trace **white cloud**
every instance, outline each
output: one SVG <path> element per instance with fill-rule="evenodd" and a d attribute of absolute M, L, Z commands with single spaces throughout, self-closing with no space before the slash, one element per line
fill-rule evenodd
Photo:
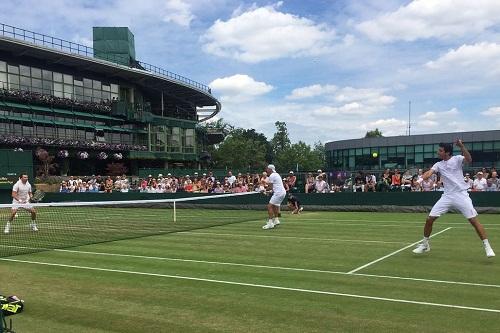
<path fill-rule="evenodd" d="M 449 50 L 448 52 L 437 59 L 426 63 L 425 67 L 432 70 L 443 71 L 451 71 L 455 74 L 459 68 L 466 69 L 466 74 L 469 76 L 478 74 L 490 77 L 497 76 L 500 72 L 500 44 L 492 43 L 483 42 L 471 45 L 463 45 L 456 49 Z"/>
<path fill-rule="evenodd" d="M 335 33 L 331 28 L 323 24 L 318 24 L 309 19 L 291 14 L 281 12 L 277 10 L 281 3 L 277 5 L 250 9 L 226 21 L 218 20 L 210 27 L 202 37 L 203 50 L 207 53 L 222 57 L 230 58 L 249 63 L 256 63 L 266 60 L 290 57 L 312 56 L 322 54 L 329 51 L 335 38 Z"/>
<path fill-rule="evenodd" d="M 368 131 L 373 130 L 377 128 L 382 132 L 384 136 L 388 136 L 401 135 L 405 133 L 407 126 L 407 121 L 402 120 L 394 118 L 389 118 L 385 119 L 380 119 L 366 123 L 362 123 L 361 127 L 364 131 Z"/>
<path fill-rule="evenodd" d="M 432 131 L 449 132 L 456 131 L 462 129 L 466 125 L 457 121 L 457 119 L 460 119 L 460 113 L 457 108 L 453 108 L 446 111 L 438 111 L 440 112 L 430 111 L 425 113 L 419 116 L 417 121 L 415 125 L 417 131 L 422 132 L 428 133 Z"/>
<path fill-rule="evenodd" d="M 316 84 L 305 87 L 299 88 L 292 90 L 291 94 L 285 97 L 286 99 L 291 100 L 296 100 L 308 98 L 330 94 L 334 93 L 338 88 L 334 85 L 324 85 Z"/>
<path fill-rule="evenodd" d="M 475 35 L 499 24 L 500 20 L 500 1 L 492 0 L 415 0 L 395 11 L 383 14 L 374 19 L 363 22 L 357 25 L 357 29 L 373 40 L 385 42 L 390 42 L 399 40 L 408 41 L 431 38 L 454 38 L 469 35 Z"/>
<path fill-rule="evenodd" d="M 500 107 L 496 106 L 498 107 L 490 107 L 488 110 L 481 112 L 481 114 L 487 116 L 491 116 L 496 117 L 494 116 L 500 117 Z"/>
<path fill-rule="evenodd" d="M 189 27 L 191 22 L 195 17 L 192 13 L 190 4 L 182 0 L 167 0 L 165 3 L 166 14 L 164 15 L 163 20 L 166 22 L 173 22 L 181 26 L 185 27 Z"/>
<path fill-rule="evenodd" d="M 274 87 L 263 82 L 256 81 L 250 76 L 242 74 L 237 74 L 229 77 L 218 78 L 211 82 L 209 85 L 215 92 L 221 94 L 220 98 L 222 102 L 231 103 L 237 103 L 251 100 L 258 96 L 260 96 L 269 93 Z"/>

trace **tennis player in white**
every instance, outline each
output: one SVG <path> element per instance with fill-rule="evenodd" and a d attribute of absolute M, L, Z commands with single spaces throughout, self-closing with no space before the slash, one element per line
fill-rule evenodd
<path fill-rule="evenodd" d="M 266 182 L 267 184 L 272 185 L 273 194 L 271 198 L 267 207 L 269 218 L 268 222 L 261 228 L 265 229 L 271 229 L 280 224 L 280 222 L 278 218 L 280 213 L 280 206 L 286 195 L 286 193 L 281 176 L 276 172 L 274 165 L 271 164 L 267 166 L 266 171 L 269 176 L 267 177 Z"/>
<path fill-rule="evenodd" d="M 431 169 L 423 174 L 422 180 L 426 180 L 434 173 L 439 172 L 444 184 L 444 193 L 438 201 L 433 207 L 426 221 L 424 229 L 424 237 L 422 241 L 412 252 L 419 254 L 430 251 L 429 238 L 431 234 L 434 221 L 443 214 L 454 208 L 462 213 L 475 229 L 483 244 L 487 257 L 494 257 L 495 254 L 488 241 L 486 233 L 483 227 L 477 218 L 478 214 L 474 208 L 471 200 L 467 191 L 469 185 L 464 181 L 463 172 L 463 162 L 471 163 L 473 159 L 461 140 L 458 140 L 454 143 L 461 149 L 462 155 L 452 156 L 453 144 L 443 143 L 439 144 L 439 148 L 437 153 L 441 161 L 435 163 Z"/>
<path fill-rule="evenodd" d="M 24 209 L 30 212 L 32 221 L 30 226 L 33 232 L 38 230 L 36 223 L 36 212 L 34 208 L 30 203 L 32 196 L 32 191 L 30 183 L 28 181 L 28 174 L 21 174 L 18 181 L 14 184 L 12 192 L 12 196 L 13 200 L 12 204 L 11 215 L 5 227 L 4 232 L 6 234 L 10 234 L 11 224 L 19 208 L 20 209 Z"/>

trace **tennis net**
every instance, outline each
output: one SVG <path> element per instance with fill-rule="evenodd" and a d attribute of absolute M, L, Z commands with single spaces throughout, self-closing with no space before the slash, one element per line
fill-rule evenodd
<path fill-rule="evenodd" d="M 6 230 L 8 220 L 12 213 L 12 205 L 0 205 L 0 257 L 4 257 L 25 254 L 47 250 L 65 248 L 98 243 L 158 235 L 206 228 L 240 222 L 265 219 L 265 212 L 233 205 L 236 200 L 240 202 L 242 198 L 235 197 L 257 195 L 252 193 L 237 193 L 173 199 L 121 201 L 81 202 L 39 203 L 31 204 L 25 208 L 33 207 L 36 212 L 36 229 L 32 224 L 32 217 L 30 211 L 21 208 L 17 210 L 17 214 Z"/>

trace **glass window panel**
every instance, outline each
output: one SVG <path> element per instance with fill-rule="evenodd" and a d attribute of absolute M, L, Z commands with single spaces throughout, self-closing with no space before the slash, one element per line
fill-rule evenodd
<path fill-rule="evenodd" d="M 495 150 L 500 149 L 500 141 L 495 141 L 494 144 L 494 148 Z"/>
<path fill-rule="evenodd" d="M 41 69 L 32 67 L 31 70 L 31 75 L 34 79 L 35 78 L 41 79 L 42 76 Z"/>
<path fill-rule="evenodd" d="M 92 80 L 87 78 L 83 78 L 83 83 L 85 88 L 92 88 Z"/>
<path fill-rule="evenodd" d="M 0 89 L 6 89 L 8 88 L 7 81 L 7 74 L 3 72 L 0 72 Z"/>
<path fill-rule="evenodd" d="M 32 136 L 33 134 L 33 127 L 29 126 L 24 126 L 22 127 L 23 135 L 26 136 Z"/>
<path fill-rule="evenodd" d="M 406 151 L 407 153 L 411 153 L 415 152 L 415 146 L 406 146 Z"/>
<path fill-rule="evenodd" d="M 493 150 L 493 142 L 489 141 L 491 142 L 483 142 L 483 150 Z"/>
<path fill-rule="evenodd" d="M 93 90 L 93 98 L 94 96 L 93 100 L 96 101 L 100 101 L 102 96 L 101 95 L 101 91 L 99 90 Z"/>
<path fill-rule="evenodd" d="M 388 147 L 388 154 L 395 154 L 396 152 L 396 147 L 392 146 L 393 147 Z"/>
<path fill-rule="evenodd" d="M 482 151 L 483 147 L 481 146 L 483 146 L 482 142 L 476 142 L 472 144 L 472 150 L 475 151 Z"/>
<path fill-rule="evenodd" d="M 42 75 L 44 80 L 51 81 L 52 81 L 52 71 L 44 70 L 42 70 Z"/>
<path fill-rule="evenodd" d="M 363 148 L 363 153 L 361 154 L 366 155 L 370 155 L 370 148 Z"/>
<path fill-rule="evenodd" d="M 8 72 L 14 74 L 19 74 L 19 67 L 14 65 L 10 65 L 9 63 L 8 68 Z"/>
<path fill-rule="evenodd" d="M 93 80 L 93 88 L 96 89 L 101 90 L 101 81 L 95 80 Z"/>
<path fill-rule="evenodd" d="M 66 84 L 73 84 L 73 77 L 72 75 L 64 74 L 63 77 L 63 82 Z"/>
<path fill-rule="evenodd" d="M 43 93 L 48 94 L 52 94 L 52 85 L 53 85 L 52 81 L 46 81 L 44 80 L 42 84 L 43 92 Z"/>
<path fill-rule="evenodd" d="M 83 100 L 84 90 L 84 88 L 79 86 L 75 86 L 74 89 L 75 99 L 79 100 Z"/>
<path fill-rule="evenodd" d="M 113 93 L 118 94 L 119 90 L 119 86 L 115 84 L 111 84 L 110 86 L 112 94 Z"/>
<path fill-rule="evenodd" d="M 19 89 L 19 75 L 13 74 L 8 74 L 8 81 L 9 89 Z"/>
<path fill-rule="evenodd" d="M 397 153 L 405 153 L 405 146 L 397 146 Z"/>
<path fill-rule="evenodd" d="M 7 65 L 5 61 L 0 61 L 0 72 L 6 72 L 7 70 Z"/>
<path fill-rule="evenodd" d="M 424 146 L 424 152 L 433 152 L 434 150 L 434 146 L 431 144 L 427 144 L 425 145 Z"/>
<path fill-rule="evenodd" d="M 73 97 L 73 86 L 68 84 L 64 84 L 64 98 L 72 99 Z"/>
<path fill-rule="evenodd" d="M 32 80 L 32 87 L 35 88 L 42 88 L 42 80 L 34 78 Z"/>
<path fill-rule="evenodd" d="M 357 148 L 355 151 L 355 155 L 357 156 L 361 156 L 362 154 L 362 149 L 361 148 Z"/>
<path fill-rule="evenodd" d="M 118 97 L 120 96 L 117 94 L 111 93 L 111 100 L 114 100 L 112 99 L 116 100 L 120 99 Z"/>
<path fill-rule="evenodd" d="M 109 92 L 110 90 L 110 86 L 108 85 L 104 85 L 103 83 L 102 88 L 102 90 L 105 91 Z"/>
<path fill-rule="evenodd" d="M 20 65 L 19 68 L 20 75 L 29 76 L 31 75 L 30 71 L 30 67 L 28 66 Z"/>
<path fill-rule="evenodd" d="M 23 90 L 30 90 L 31 88 L 31 79 L 30 77 L 22 76 L 20 78 L 20 89 Z"/>
<path fill-rule="evenodd" d="M 423 152 L 423 145 L 415 145 L 415 152 Z"/>
<path fill-rule="evenodd" d="M 83 86 L 83 81 L 79 80 L 77 80 L 75 79 L 73 83 L 75 86 Z"/>
<path fill-rule="evenodd" d="M 102 99 L 105 100 L 111 100 L 111 94 L 108 92 L 103 91 L 102 94 Z"/>
<path fill-rule="evenodd" d="M 53 87 L 53 92 L 54 96 L 63 98 L 63 85 L 62 83 L 58 83 L 54 82 Z"/>
<path fill-rule="evenodd" d="M 53 81 L 57 82 L 61 82 L 63 81 L 63 77 L 61 73 L 53 72 Z"/>

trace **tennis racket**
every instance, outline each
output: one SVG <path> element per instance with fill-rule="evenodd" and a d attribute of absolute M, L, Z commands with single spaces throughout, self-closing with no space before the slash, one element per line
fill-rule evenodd
<path fill-rule="evenodd" d="M 45 194 L 46 193 L 42 191 L 37 189 L 33 195 L 31 199 L 32 202 L 39 202 L 44 198 Z"/>

